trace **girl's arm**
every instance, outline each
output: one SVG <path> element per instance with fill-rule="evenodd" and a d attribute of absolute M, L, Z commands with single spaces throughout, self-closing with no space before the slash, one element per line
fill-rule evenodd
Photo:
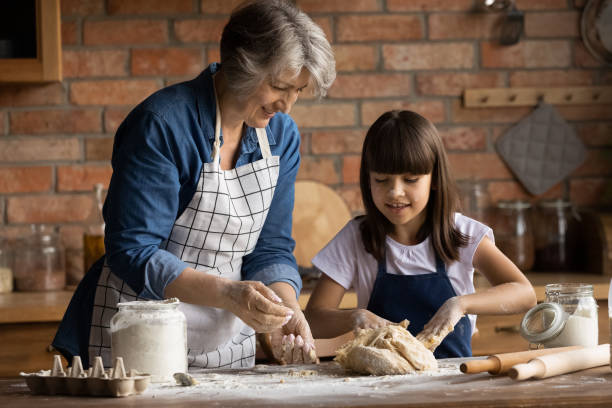
<path fill-rule="evenodd" d="M 345 288 L 323 273 L 320 278 L 312 294 L 306 307 L 305 314 L 310 326 L 312 333 L 315 338 L 333 338 L 357 329 L 374 328 L 388 325 L 390 322 L 377 316 L 369 311 L 364 309 L 339 309 L 338 307 L 346 291 Z"/>
<path fill-rule="evenodd" d="M 459 296 L 464 314 L 510 314 L 523 312 L 536 305 L 536 298 L 534 290 L 530 282 L 512 261 L 505 256 L 494 244 L 490 239 L 484 237 L 477 248 L 473 260 L 473 264 L 489 281 L 492 287 L 474 294 Z"/>

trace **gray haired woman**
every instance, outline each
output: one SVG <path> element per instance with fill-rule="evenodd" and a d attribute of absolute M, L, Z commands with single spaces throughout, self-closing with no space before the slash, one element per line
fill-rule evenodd
<path fill-rule="evenodd" d="M 108 326 L 119 302 L 177 297 L 182 301 L 181 308 L 187 318 L 188 361 L 191 367 L 251 367 L 255 361 L 255 332 L 270 333 L 275 356 L 287 362 L 311 362 L 315 356 L 312 334 L 296 300 L 302 285 L 294 256 L 291 232 L 295 177 L 299 166 L 299 131 L 288 114 L 301 91 L 311 88 L 316 95 L 323 96 L 336 77 L 332 50 L 322 31 L 308 16 L 286 1 L 274 0 L 248 2 L 235 10 L 221 35 L 221 64 L 213 63 L 194 80 L 167 87 L 151 95 L 131 112 L 117 130 L 112 157 L 113 174 L 104 207 L 106 254 L 89 269 L 76 291 L 52 344 L 69 360 L 79 354 L 85 367 L 99 354 L 107 367 L 112 362 Z"/>

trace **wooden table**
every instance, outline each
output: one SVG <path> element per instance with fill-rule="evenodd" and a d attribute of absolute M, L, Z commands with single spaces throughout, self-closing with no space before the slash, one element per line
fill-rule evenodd
<path fill-rule="evenodd" d="M 194 387 L 182 387 L 169 384 L 153 384 L 141 395 L 122 398 L 96 398 L 61 396 L 32 396 L 22 380 L 0 380 L 0 407 L 27 408 L 34 407 L 59 408 L 103 406 L 107 408 L 118 407 L 163 407 L 184 408 L 207 407 L 238 407 L 242 408 L 271 407 L 360 407 L 365 406 L 388 407 L 496 407 L 612 407 L 612 372 L 609 366 L 605 366 L 541 380 L 532 380 L 517 382 L 505 376 L 492 376 L 486 373 L 466 375 L 459 372 L 458 364 L 465 359 L 441 360 L 441 374 L 374 377 L 366 376 L 348 376 L 332 362 L 321 363 L 320 374 L 313 376 L 300 375 L 302 368 L 311 369 L 315 366 L 257 366 L 253 369 L 236 371 L 222 370 L 209 371 L 204 374 L 193 374 L 201 383 Z"/>

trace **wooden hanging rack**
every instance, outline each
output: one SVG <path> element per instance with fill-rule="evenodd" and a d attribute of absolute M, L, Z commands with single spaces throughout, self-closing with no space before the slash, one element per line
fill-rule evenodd
<path fill-rule="evenodd" d="M 484 88 L 468 89 L 464 90 L 463 99 L 465 107 L 492 107 L 515 106 L 529 106 L 536 105 L 542 101 L 550 104 L 559 105 L 571 105 L 612 104 L 612 86 L 592 86 L 590 87 L 527 88 Z"/>

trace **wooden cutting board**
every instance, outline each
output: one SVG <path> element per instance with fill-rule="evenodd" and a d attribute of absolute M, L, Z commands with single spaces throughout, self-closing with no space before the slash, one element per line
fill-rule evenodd
<path fill-rule="evenodd" d="M 295 202 L 293 214 L 293 236 L 296 242 L 296 247 L 294 252 L 298 265 L 307 268 L 312 267 L 311 260 L 318 251 L 324 247 L 351 218 L 351 214 L 348 206 L 339 194 L 329 187 L 316 181 L 297 181 L 295 185 Z"/>

